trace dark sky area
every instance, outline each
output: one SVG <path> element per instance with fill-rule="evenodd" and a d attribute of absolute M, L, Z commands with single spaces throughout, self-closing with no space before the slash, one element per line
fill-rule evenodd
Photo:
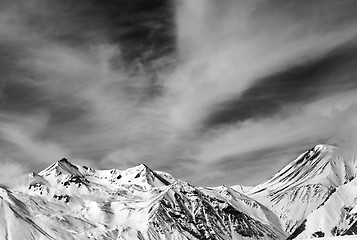
<path fill-rule="evenodd" d="M 303 151 L 319 143 L 333 144 L 343 149 L 347 158 L 356 153 L 357 139 L 357 31 L 357 2 L 353 0 L 279 1 L 256 0 L 250 1 L 222 0 L 110 0 L 106 1 L 92 0 L 25 0 L 5 0 L 0 2 L 0 123 L 1 181 L 28 171 L 40 171 L 53 162 L 65 157 L 75 163 L 102 169 L 117 168 L 122 169 L 144 163 L 154 169 L 165 171 L 175 176 L 199 185 L 238 184 L 256 184 L 280 169 Z"/>
<path fill-rule="evenodd" d="M 216 110 L 208 119 L 207 123 L 209 127 L 222 124 L 228 124 L 254 118 L 266 117 L 274 114 L 280 111 L 285 105 L 290 104 L 298 103 L 302 101 L 311 101 L 330 94 L 352 90 L 357 88 L 356 73 L 351 72 L 350 66 L 357 64 L 357 44 L 352 42 L 332 50 L 325 55 L 313 61 L 298 64 L 274 73 L 268 76 L 265 76 L 247 89 L 236 99 L 231 99 L 226 102 L 220 103 Z"/>

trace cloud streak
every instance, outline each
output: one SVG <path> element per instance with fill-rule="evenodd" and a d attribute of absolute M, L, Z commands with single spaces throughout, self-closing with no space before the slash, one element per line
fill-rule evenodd
<path fill-rule="evenodd" d="M 357 15 L 352 0 L 340 5 L 332 1 L 300 2 L 237 1 L 183 0 L 172 6 L 161 1 L 109 4 L 99 4 L 94 1 L 84 1 L 74 6 L 69 0 L 51 6 L 34 1 L 3 5 L 0 11 L 0 52 L 6 53 L 0 59 L 7 67 L 2 70 L 1 88 L 3 107 L 0 117 L 0 137 L 3 144 L 2 152 L 38 171 L 53 161 L 67 157 L 97 168 L 125 168 L 144 162 L 153 168 L 163 170 L 202 185 L 224 182 L 249 183 L 257 181 L 244 174 L 227 176 L 227 165 L 238 169 L 235 173 L 261 170 L 266 175 L 278 169 L 263 170 L 273 163 L 282 165 L 300 151 L 322 141 L 344 146 L 355 145 L 354 135 L 348 130 L 355 129 L 355 86 L 352 80 L 356 75 L 352 64 L 357 60 L 354 29 Z M 207 173 L 199 175 L 204 169 Z"/>
<path fill-rule="evenodd" d="M 24 160 L 24 155 L 26 158 L 38 163 L 45 163 L 49 164 L 52 162 L 56 161 L 58 156 L 65 156 L 69 153 L 56 144 L 49 141 L 43 141 L 38 137 L 45 128 L 47 124 L 47 116 L 37 112 L 37 115 L 31 116 L 13 116 L 15 115 L 7 116 L 2 116 L 2 122 L 0 125 L 0 134 L 1 138 L 12 144 L 16 146 L 17 149 L 21 149 L 21 152 L 14 151 L 11 155 L 17 155 L 18 160 Z"/>

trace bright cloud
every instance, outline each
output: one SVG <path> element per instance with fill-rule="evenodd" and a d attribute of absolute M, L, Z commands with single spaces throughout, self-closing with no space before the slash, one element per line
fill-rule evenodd
<path fill-rule="evenodd" d="M 350 65 L 331 70 L 336 82 L 344 80 L 340 85 L 332 83 L 331 79 L 319 79 L 327 85 L 312 85 L 322 92 L 309 99 L 303 97 L 308 88 L 300 89 L 301 98 L 292 103 L 279 102 L 279 108 L 270 114 L 208 127 L 206 123 L 210 115 L 219 111 L 223 104 L 232 99 L 240 99 L 244 93 L 266 78 L 289 69 L 300 71 L 297 67 L 324 60 L 334 49 L 354 43 L 356 35 L 354 30 L 357 18 L 353 17 L 338 21 L 344 13 L 352 11 L 352 7 L 328 2 L 321 11 L 321 2 L 308 3 L 304 8 L 298 3 L 277 4 L 266 1 L 246 1 L 182 0 L 175 5 L 175 19 L 172 27 L 175 49 L 169 53 L 161 53 L 153 60 L 147 60 L 156 49 L 154 45 L 162 42 L 160 38 L 150 43 L 150 47 L 142 48 L 135 37 L 143 29 L 150 28 L 152 36 L 161 25 L 155 21 L 146 23 L 134 34 L 129 34 L 136 25 L 128 27 L 125 15 L 121 28 L 105 24 L 112 8 L 104 8 L 103 16 L 94 10 L 92 23 L 88 28 L 86 10 L 95 9 L 90 1 L 75 7 L 68 3 L 56 4 L 52 9 L 45 4 L 29 3 L 11 4 L 0 11 L 0 51 L 6 52 L 0 60 L 6 68 L 0 70 L 4 77 L 1 83 L 2 98 L 6 107 L 0 114 L 0 140 L 4 142 L 4 151 L 19 162 L 25 162 L 26 156 L 32 156 L 28 165 L 46 165 L 63 157 L 76 158 L 79 162 L 104 168 L 118 167 L 123 168 L 144 162 L 155 168 L 169 169 L 168 164 L 179 166 L 176 175 L 191 178 L 180 171 L 184 161 L 187 172 L 194 174 L 205 168 L 208 175 L 225 180 L 224 170 L 209 167 L 233 156 L 242 156 L 264 149 L 276 149 L 284 145 L 294 152 L 324 140 L 339 145 L 354 144 L 355 114 L 355 92 L 351 79 L 357 75 Z M 257 162 L 243 163 L 238 158 L 236 167 L 248 169 Z M 200 184 L 215 181 L 204 176 L 192 179 Z M 141 52 L 141 57 L 130 61 L 127 52 Z M 273 102 L 276 97 L 273 93 L 262 91 L 261 95 Z M 40 24 L 51 19 L 57 19 L 52 28 Z M 345 53 L 342 57 L 354 61 L 353 54 Z M 259 166 L 267 166 L 272 160 L 268 159 Z M 61 14 L 64 10 L 69 11 L 65 18 Z M 308 74 L 317 75 L 313 68 Z M 301 15 L 295 15 L 298 8 Z M 108 37 L 113 32 L 114 37 Z"/>

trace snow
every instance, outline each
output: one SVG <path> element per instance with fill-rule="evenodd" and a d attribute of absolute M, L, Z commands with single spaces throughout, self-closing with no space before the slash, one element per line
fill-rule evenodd
<path fill-rule="evenodd" d="M 333 237 L 325 237 L 317 238 L 320 240 L 341 240 L 356 239 L 356 236 L 335 236 Z M 316 240 L 316 238 L 306 238 L 304 239 L 300 239 L 303 240 L 309 240 L 314 239 Z"/>
<path fill-rule="evenodd" d="M 355 179 L 350 182 L 344 185 L 339 187 L 333 195 L 319 208 L 307 217 L 306 226 L 305 230 L 299 234 L 299 238 L 302 238 L 310 236 L 318 229 L 323 232 L 325 236 L 333 236 L 334 233 L 338 232 L 342 232 L 346 231 L 356 223 L 357 219 L 356 209 L 357 197 L 357 179 Z"/>
<path fill-rule="evenodd" d="M 302 154 L 272 177 L 266 181 L 248 190 L 245 194 L 266 206 L 277 214 L 285 231 L 292 234 L 298 226 L 303 223 L 304 219 L 313 211 L 326 201 L 336 188 L 342 185 L 350 180 L 355 172 L 350 163 L 343 158 L 339 150 L 333 146 L 320 144 Z"/>
<path fill-rule="evenodd" d="M 273 213 L 253 200 L 234 190 L 226 187 L 219 189 L 209 189 L 197 188 L 185 182 L 176 179 L 166 173 L 153 171 L 143 164 L 124 170 L 113 169 L 109 170 L 97 170 L 73 164 L 63 158 L 39 173 L 31 173 L 24 177 L 21 184 L 9 190 L 0 188 L 0 195 L 3 202 L 1 210 L 12 213 L 13 218 L 0 216 L 1 232 L 5 234 L 16 230 L 7 222 L 22 228 L 25 235 L 7 236 L 7 240 L 29 239 L 35 235 L 37 240 L 43 237 L 53 239 L 101 239 L 105 236 L 113 236 L 108 239 L 138 239 L 201 239 L 201 235 L 210 238 L 230 239 L 234 236 L 240 240 L 243 229 L 238 228 L 242 223 L 249 228 L 249 239 L 256 239 L 260 236 L 275 236 L 279 238 L 285 237 L 285 233 L 279 227 L 276 219 L 272 220 Z M 232 214 L 242 214 L 242 219 L 234 218 Z M 27 206 L 25 212 L 19 207 L 14 206 Z M 19 215 L 27 221 L 16 220 Z"/>
<path fill-rule="evenodd" d="M 320 239 L 350 239 L 346 236 L 336 238 L 332 235 L 353 234 L 357 231 L 357 190 L 356 163 L 344 159 L 338 149 L 332 146 L 320 144 L 302 154 L 271 178 L 254 187 L 239 186 L 197 187 L 178 179 L 165 172 L 154 171 L 143 164 L 124 170 L 113 169 L 107 170 L 98 170 L 74 164 L 65 159 L 60 160 L 37 174 L 31 173 L 23 177 L 18 185 L 9 189 L 0 186 L 0 240 L 45 239 L 80 239 L 138 239 L 151 240 L 166 239 L 179 240 L 220 239 L 224 240 L 237 239 L 309 239 L 315 236 L 325 236 Z"/>

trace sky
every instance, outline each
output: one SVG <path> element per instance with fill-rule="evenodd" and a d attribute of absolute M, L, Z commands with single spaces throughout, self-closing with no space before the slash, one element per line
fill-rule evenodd
<path fill-rule="evenodd" d="M 287 0 L 116 0 L 60 0 L 1 0 L 0 8 L 0 183 L 8 183 L 23 173 L 38 172 L 64 157 L 74 163 L 100 169 L 125 169 L 143 163 L 153 169 L 167 172 L 178 178 L 200 186 L 225 185 L 255 185 L 276 172 L 304 151 L 321 142 L 341 147 L 346 158 L 352 158 L 357 152 L 357 2 L 353 0 L 301 0 L 297 1 Z"/>

